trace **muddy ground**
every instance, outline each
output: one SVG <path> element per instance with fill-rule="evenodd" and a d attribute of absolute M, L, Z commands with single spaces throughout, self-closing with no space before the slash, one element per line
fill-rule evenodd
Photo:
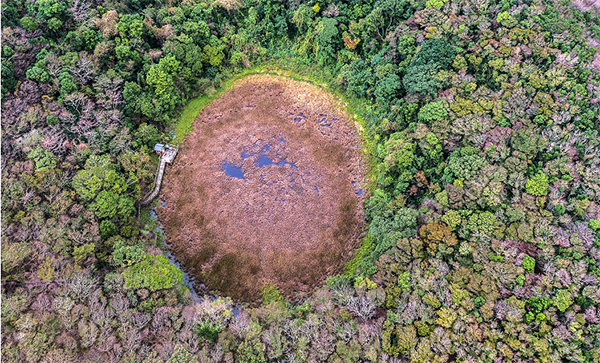
<path fill-rule="evenodd" d="M 362 209 L 363 162 L 360 153 L 355 126 L 341 110 L 340 103 L 316 87 L 304 83 L 271 76 L 253 76 L 240 81 L 233 89 L 205 108 L 197 117 L 193 131 L 187 136 L 173 165 L 167 168 L 160 197 L 165 203 L 157 211 L 174 255 L 206 289 L 249 303 L 260 301 L 260 287 L 269 282 L 275 285 L 283 295 L 292 300 L 300 299 L 329 276 L 338 273 L 359 242 L 358 237 L 363 230 Z"/>

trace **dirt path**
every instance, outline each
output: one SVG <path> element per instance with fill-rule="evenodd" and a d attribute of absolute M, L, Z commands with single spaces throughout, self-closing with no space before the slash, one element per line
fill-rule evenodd
<path fill-rule="evenodd" d="M 243 301 L 254 302 L 259 298 L 260 287 L 267 283 L 274 283 L 283 294 L 290 298 L 306 293 L 328 276 L 337 273 L 357 243 L 357 237 L 364 227 L 360 213 L 361 199 L 358 187 L 362 184 L 363 166 L 356 134 L 344 114 L 329 95 L 312 86 L 283 78 L 260 76 L 243 80 L 221 98 L 210 104 L 196 119 L 193 130 L 183 143 L 176 163 L 166 171 L 161 197 L 167 206 L 157 210 L 175 255 L 193 275 L 210 289 Z"/>

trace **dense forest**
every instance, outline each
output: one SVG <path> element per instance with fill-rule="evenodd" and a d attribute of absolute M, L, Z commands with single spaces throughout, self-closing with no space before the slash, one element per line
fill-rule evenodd
<path fill-rule="evenodd" d="M 293 0 L 2 0 L 2 165 L 2 266 L 2 362 L 600 362 L 600 74 L 600 20 L 595 9 L 580 1 L 520 0 L 349 0 L 344 2 Z M 237 310 L 228 298 L 193 302 L 180 270 L 165 257 L 164 241 L 147 209 L 137 209 L 141 197 L 152 187 L 157 159 L 151 150 L 156 142 L 168 142 L 183 108 L 195 97 L 214 95 L 231 77 L 248 70 L 283 70 L 308 77 L 343 96 L 365 123 L 364 140 L 371 166 L 366 213 L 368 233 L 345 273 L 330 279 L 301 304 L 289 304 L 272 285 L 263 288 L 263 306 Z"/>

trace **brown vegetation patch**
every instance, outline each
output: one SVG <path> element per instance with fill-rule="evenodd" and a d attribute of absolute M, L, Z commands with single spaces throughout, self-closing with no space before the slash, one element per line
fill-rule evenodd
<path fill-rule="evenodd" d="M 209 289 L 243 301 L 256 302 L 260 298 L 260 287 L 267 283 L 275 284 L 284 296 L 290 298 L 309 291 L 329 275 L 339 272 L 339 268 L 348 260 L 363 228 L 361 202 L 356 189 L 363 184 L 363 164 L 354 127 L 336 99 L 313 86 L 283 78 L 256 75 L 239 82 L 233 89 L 211 104 L 198 115 L 192 133 L 187 137 L 173 166 L 167 169 L 161 197 L 167 204 L 157 210 L 174 254 L 193 275 Z M 242 175 L 229 176 L 225 171 L 225 164 L 233 168 L 241 168 Z"/>

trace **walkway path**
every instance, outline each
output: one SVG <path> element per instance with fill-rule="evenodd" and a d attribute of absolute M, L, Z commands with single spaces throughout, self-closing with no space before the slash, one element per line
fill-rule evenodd
<path fill-rule="evenodd" d="M 163 153 L 160 160 L 159 164 L 158 171 L 155 178 L 155 187 L 153 191 L 145 197 L 141 204 L 142 205 L 146 205 L 150 203 L 159 193 L 165 168 L 167 163 L 171 163 L 174 159 L 177 154 L 178 149 L 166 145 Z"/>

